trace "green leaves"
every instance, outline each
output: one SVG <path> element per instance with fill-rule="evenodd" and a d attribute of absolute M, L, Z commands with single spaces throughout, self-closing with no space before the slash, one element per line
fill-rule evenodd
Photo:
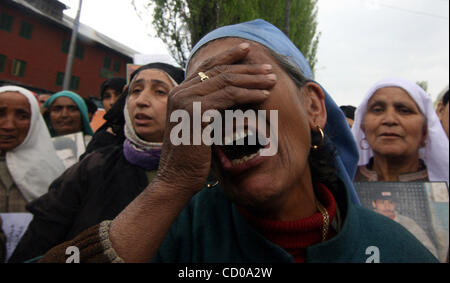
<path fill-rule="evenodd" d="M 153 8 L 153 25 L 157 34 L 167 45 L 171 54 L 180 66 L 184 66 L 190 50 L 204 35 L 220 26 L 228 25 L 260 18 L 272 23 L 281 30 L 285 30 L 285 19 L 286 15 L 285 6 L 288 0 L 283 1 L 263 0 L 146 0 L 143 9 Z M 317 61 L 316 56 L 320 33 L 316 30 L 317 0 L 291 0 L 289 11 L 289 37 L 301 51 L 310 64 L 313 71 Z M 133 0 L 136 9 L 139 14 L 139 9 Z"/>

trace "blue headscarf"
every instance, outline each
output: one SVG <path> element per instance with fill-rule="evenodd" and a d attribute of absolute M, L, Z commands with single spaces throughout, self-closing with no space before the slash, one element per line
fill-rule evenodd
<path fill-rule="evenodd" d="M 261 19 L 223 27 L 217 29 L 209 33 L 205 36 L 196 44 L 192 50 L 186 65 L 186 70 L 191 58 L 203 45 L 216 39 L 227 37 L 236 37 L 255 41 L 276 52 L 287 57 L 291 64 L 298 67 L 306 78 L 312 80 L 313 75 L 309 65 L 303 55 L 284 33 L 271 24 Z M 356 171 L 359 157 L 357 147 L 352 134 L 343 113 L 330 96 L 322 87 L 325 97 L 325 104 L 327 111 L 327 123 L 324 130 L 327 135 L 332 141 L 337 148 L 336 163 L 336 167 L 340 178 L 344 183 L 348 189 L 351 199 L 355 204 L 360 204 L 359 200 L 355 191 L 352 181 Z"/>
<path fill-rule="evenodd" d="M 83 126 L 83 133 L 86 135 L 93 135 L 93 131 L 90 125 L 87 106 L 86 105 L 83 99 L 77 94 L 73 92 L 69 91 L 60 91 L 60 92 L 53 94 L 44 104 L 44 108 L 49 108 L 57 98 L 62 97 L 67 97 L 71 99 L 77 106 L 80 112 Z M 52 136 L 56 135 L 55 134 L 51 126 L 49 128 L 49 129 Z M 47 125 L 51 125 L 47 118 L 46 119 Z"/>

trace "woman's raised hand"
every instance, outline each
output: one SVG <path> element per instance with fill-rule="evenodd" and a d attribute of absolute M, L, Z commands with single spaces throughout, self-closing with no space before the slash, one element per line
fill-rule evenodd
<path fill-rule="evenodd" d="M 237 105 L 252 104 L 258 104 L 267 99 L 270 94 L 269 90 L 276 84 L 276 76 L 272 72 L 272 66 L 265 64 L 245 64 L 246 57 L 251 50 L 250 44 L 242 43 L 207 59 L 195 68 L 190 76 L 181 84 L 173 89 L 169 94 L 167 110 L 167 121 L 157 180 L 175 188 L 182 189 L 194 193 L 201 189 L 205 183 L 211 168 L 211 147 L 204 144 L 193 145 L 194 135 L 202 132 L 209 123 L 201 123 L 197 125 L 193 124 L 194 108 L 194 102 L 200 102 L 201 108 L 200 118 L 206 110 L 216 110 L 220 113 Z M 174 145 L 172 132 L 179 123 L 171 122 L 170 118 L 173 112 L 179 110 L 186 111 L 190 118 L 190 122 L 183 125 L 189 134 L 189 145 Z M 201 80 L 200 71 L 209 78 Z M 194 130 L 194 126 L 200 126 L 200 129 Z"/>

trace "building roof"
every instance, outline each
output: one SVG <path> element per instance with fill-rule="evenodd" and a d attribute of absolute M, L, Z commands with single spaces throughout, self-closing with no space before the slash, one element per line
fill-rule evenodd
<path fill-rule="evenodd" d="M 89 40 L 94 41 L 106 47 L 122 54 L 131 58 L 136 54 L 140 53 L 118 42 L 80 22 L 79 26 L 78 31 L 80 38 Z M 10 0 L 13 2 L 20 5 L 36 14 L 44 17 L 51 21 L 56 23 L 71 30 L 74 25 L 74 19 L 64 14 L 62 20 L 54 17 L 40 10 L 24 0 Z"/>

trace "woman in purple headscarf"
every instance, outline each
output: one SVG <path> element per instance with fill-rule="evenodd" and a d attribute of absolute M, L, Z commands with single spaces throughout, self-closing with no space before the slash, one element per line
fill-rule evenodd
<path fill-rule="evenodd" d="M 44 253 L 53 246 L 72 238 L 87 228 L 104 220 L 113 218 L 135 198 L 148 184 L 154 177 L 158 168 L 165 125 L 167 100 L 169 91 L 184 79 L 184 70 L 162 63 L 153 63 L 142 66 L 132 74 L 122 109 L 120 115 L 125 118 L 121 128 L 125 133 L 125 138 L 120 146 L 116 145 L 101 148 L 85 156 L 84 159 L 70 168 L 50 185 L 49 192 L 28 205 L 27 209 L 35 216 L 11 258 L 9 262 L 20 262 L 31 259 Z"/>

